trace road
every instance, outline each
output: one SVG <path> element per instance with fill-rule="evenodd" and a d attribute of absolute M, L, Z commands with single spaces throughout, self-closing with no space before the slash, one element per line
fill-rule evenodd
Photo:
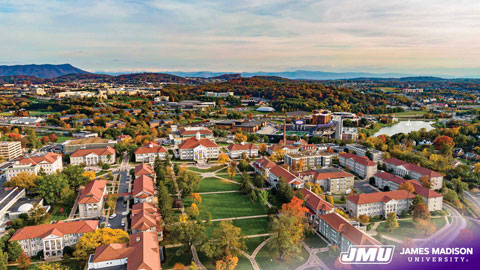
<path fill-rule="evenodd" d="M 129 192 L 130 184 L 130 174 L 129 176 L 130 167 L 128 161 L 128 156 L 126 153 L 123 157 L 122 162 L 118 169 L 114 174 L 115 177 L 119 177 L 120 181 L 118 189 L 118 193 L 125 193 Z M 115 228 L 124 229 L 124 228 L 121 224 L 122 220 L 127 217 L 128 213 L 127 208 L 127 203 L 129 202 L 124 202 L 123 197 L 119 197 L 116 204 L 115 211 L 116 217 L 112 219 L 109 219 L 109 223 L 111 226 L 111 228 Z"/>
<path fill-rule="evenodd" d="M 466 227 L 466 220 L 457 210 L 450 206 L 444 203 L 443 205 L 445 210 L 451 215 L 452 220 L 450 224 L 444 227 L 431 236 L 425 239 L 426 240 L 422 240 L 416 241 L 420 243 L 417 247 L 448 247 L 457 237 L 460 231 Z"/>
<path fill-rule="evenodd" d="M 480 197 L 470 192 L 466 191 L 464 191 L 464 198 L 471 202 L 480 212 Z"/>

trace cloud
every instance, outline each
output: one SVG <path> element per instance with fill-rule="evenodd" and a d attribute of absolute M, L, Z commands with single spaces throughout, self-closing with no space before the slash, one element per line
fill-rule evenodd
<path fill-rule="evenodd" d="M 480 60 L 480 2 L 476 0 L 390 0 L 241 0 L 237 1 L 209 0 L 198 1 L 190 0 L 126 0 L 122 1 L 104 0 L 95 1 L 51 0 L 10 1 L 0 0 L 0 49 L 4 54 L 2 61 L 10 63 L 70 63 L 89 70 L 168 70 L 181 68 L 187 70 L 238 71 L 273 70 L 310 66 L 328 67 L 332 70 L 377 69 L 402 72 L 414 69 L 456 73 L 478 68 Z"/>

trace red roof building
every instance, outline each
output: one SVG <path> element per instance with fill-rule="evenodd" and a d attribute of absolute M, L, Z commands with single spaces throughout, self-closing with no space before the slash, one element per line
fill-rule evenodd
<path fill-rule="evenodd" d="M 151 202 L 153 201 L 154 191 L 153 179 L 145 175 L 143 175 L 135 179 L 133 186 L 132 196 L 133 196 L 135 203 L 146 202 Z"/>
<path fill-rule="evenodd" d="M 99 163 L 100 161 L 104 163 L 111 164 L 115 163 L 115 149 L 110 146 L 106 146 L 108 147 L 84 149 L 79 149 L 73 152 L 70 156 L 70 164 L 77 165 L 84 164 L 88 166 L 95 165 Z"/>

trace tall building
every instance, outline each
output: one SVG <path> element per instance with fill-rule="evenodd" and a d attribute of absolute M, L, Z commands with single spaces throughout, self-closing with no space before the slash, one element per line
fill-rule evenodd
<path fill-rule="evenodd" d="M 360 177 L 366 179 L 372 177 L 377 171 L 377 163 L 373 162 L 369 158 L 364 156 L 362 157 L 349 153 L 344 153 L 339 155 L 339 161 L 340 165 L 344 167 L 348 170 L 355 173 Z"/>
<path fill-rule="evenodd" d="M 5 160 L 12 160 L 17 158 L 21 156 L 22 155 L 21 142 L 19 141 L 10 141 L 8 142 L 0 142 L 0 156 L 3 156 Z"/>
<path fill-rule="evenodd" d="M 386 217 L 388 213 L 395 212 L 398 216 L 403 211 L 408 210 L 415 195 L 405 190 L 394 190 L 396 191 L 382 192 L 377 192 L 365 194 L 358 194 L 347 197 L 346 206 L 347 211 L 354 217 L 359 217 L 360 215 L 375 216 L 379 215 Z"/>

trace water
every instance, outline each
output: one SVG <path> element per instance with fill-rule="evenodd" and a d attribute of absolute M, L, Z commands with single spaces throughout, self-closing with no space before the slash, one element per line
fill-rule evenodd
<path fill-rule="evenodd" d="M 435 128 L 431 125 L 435 122 L 417 121 L 412 121 L 408 120 L 410 121 L 402 121 L 392 126 L 382 128 L 378 132 L 374 134 L 374 136 L 385 135 L 392 136 L 396 134 L 403 133 L 409 133 L 412 131 L 417 131 L 423 128 L 424 128 L 428 131 L 433 129 Z"/>

